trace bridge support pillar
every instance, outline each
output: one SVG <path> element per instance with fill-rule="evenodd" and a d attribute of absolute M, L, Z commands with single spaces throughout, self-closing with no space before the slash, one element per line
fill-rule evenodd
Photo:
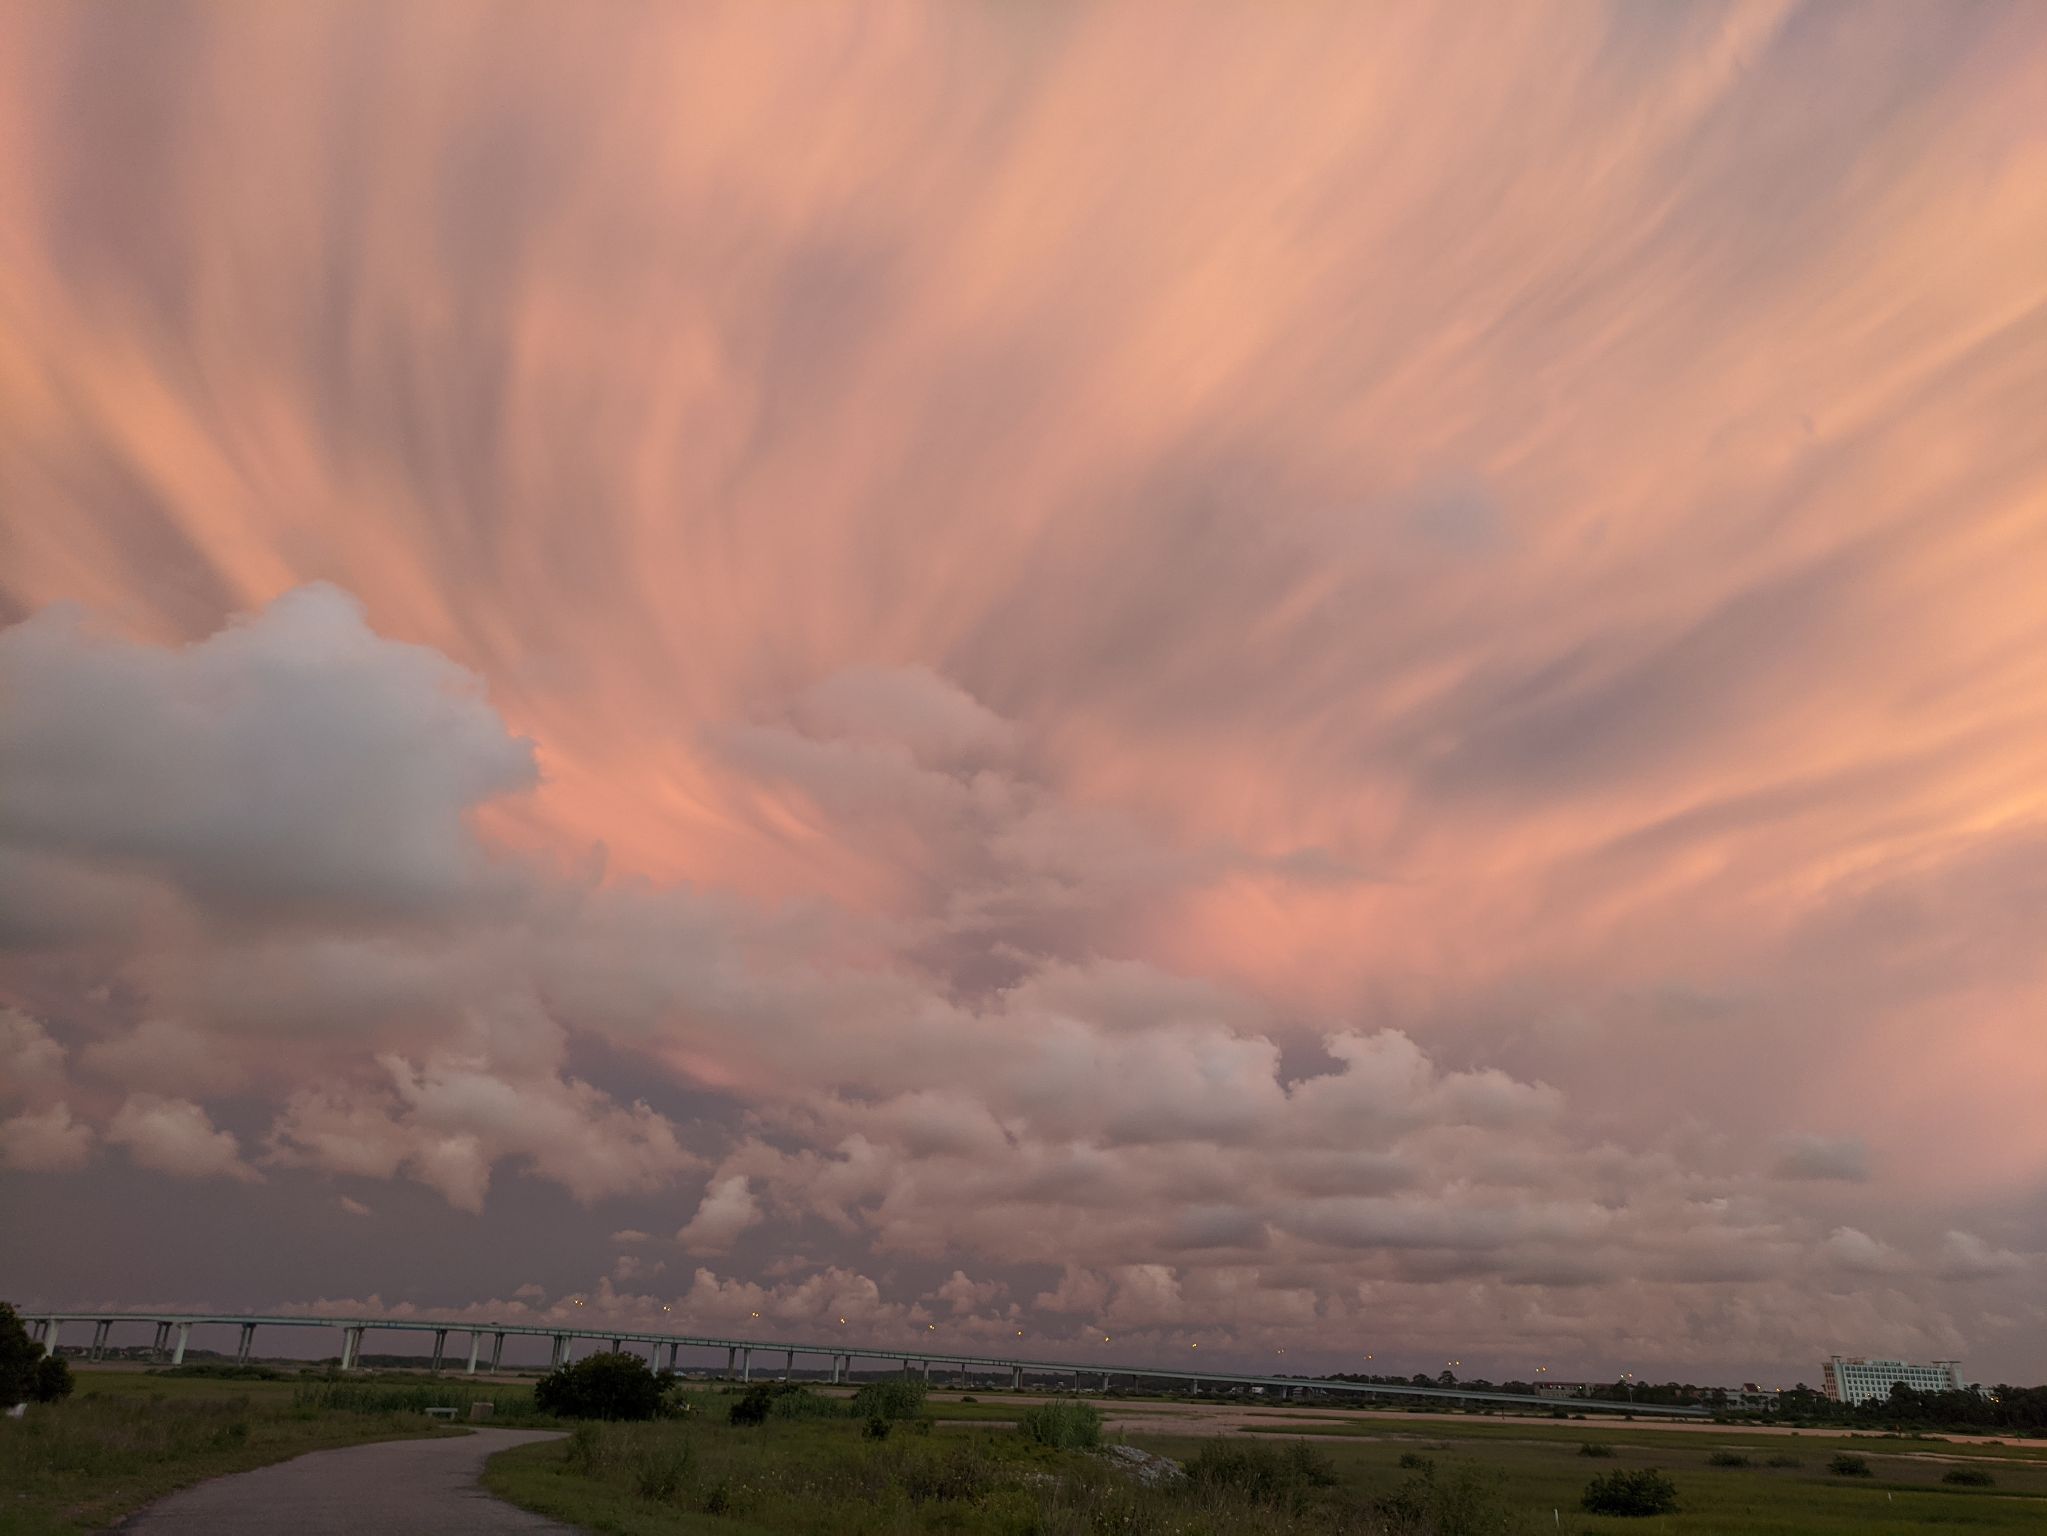
<path fill-rule="evenodd" d="M 161 1362 L 168 1350 L 168 1342 L 171 1330 L 171 1324 L 167 1322 L 158 1322 L 155 1327 L 151 1350 L 151 1358 Z"/>
<path fill-rule="evenodd" d="M 739 1371 L 739 1379 L 742 1383 L 751 1382 L 751 1348 L 741 1347 L 739 1351 L 740 1358 Z"/>
<path fill-rule="evenodd" d="M 736 1374 L 737 1346 L 728 1346 L 727 1364 L 725 1375 L 727 1379 L 732 1379 Z"/>
<path fill-rule="evenodd" d="M 103 1358 L 109 1333 L 112 1325 L 111 1320 L 100 1320 L 95 1323 L 93 1340 L 89 1353 L 89 1359 L 97 1361 Z"/>
<path fill-rule="evenodd" d="M 785 1382 L 793 1377 L 793 1365 L 796 1351 L 788 1350 L 785 1354 L 785 1362 L 781 1378 Z"/>
<path fill-rule="evenodd" d="M 192 1324 L 186 1322 L 177 1325 L 175 1342 L 171 1362 L 173 1366 L 182 1364 L 186 1351 Z"/>
<path fill-rule="evenodd" d="M 1011 1379 L 1011 1391 L 1021 1391 L 1023 1384 L 1023 1369 L 1021 1365 L 1012 1366 Z"/>
<path fill-rule="evenodd" d="M 431 1360 L 430 1369 L 433 1373 L 438 1373 L 442 1368 L 447 1332 L 447 1328 L 435 1329 L 433 1352 Z"/>
<path fill-rule="evenodd" d="M 831 1384 L 839 1384 L 844 1379 L 843 1360 L 842 1356 L 834 1354 L 831 1358 L 830 1380 Z"/>
<path fill-rule="evenodd" d="M 679 1341 L 670 1341 L 669 1347 L 667 1370 L 669 1374 L 676 1374 L 678 1370 Z"/>
<path fill-rule="evenodd" d="M 648 1340 L 648 1365 L 651 1372 L 659 1373 L 659 1360 L 660 1340 Z"/>
<path fill-rule="evenodd" d="M 42 1342 L 46 1351 L 53 1356 L 57 1354 L 61 1327 L 60 1321 L 54 1317 L 44 1319 L 42 1331 Z"/>
<path fill-rule="evenodd" d="M 615 1354 L 623 1352 L 623 1340 L 619 1338 L 612 1338 L 609 1342 L 609 1352 Z"/>
<path fill-rule="evenodd" d="M 249 1363 L 255 1329 L 255 1323 L 242 1323 L 236 1363 L 244 1366 Z"/>
<path fill-rule="evenodd" d="M 495 1333 L 490 1369 L 494 1374 L 500 1370 L 502 1354 L 506 1336 L 503 1331 Z"/>
<path fill-rule="evenodd" d="M 342 1345 L 339 1368 L 343 1371 L 359 1368 L 361 1359 L 364 1328 L 359 1325 L 342 1327 Z"/>
<path fill-rule="evenodd" d="M 480 1351 L 480 1343 L 482 1335 L 480 1330 L 472 1329 L 470 1333 L 470 1342 L 466 1370 L 466 1374 L 474 1375 L 477 1370 Z"/>
<path fill-rule="evenodd" d="M 550 1359 L 550 1369 L 558 1369 L 569 1363 L 572 1345 L 571 1335 L 557 1333 L 553 1338 L 553 1346 Z"/>

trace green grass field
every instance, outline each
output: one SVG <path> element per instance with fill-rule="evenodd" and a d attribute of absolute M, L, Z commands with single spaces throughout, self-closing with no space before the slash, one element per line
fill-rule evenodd
<path fill-rule="evenodd" d="M 250 1469 L 312 1451 L 393 1438 L 454 1432 L 417 1412 L 421 1388 L 459 1407 L 456 1395 L 476 1389 L 430 1385 L 416 1379 L 345 1383 L 353 1402 L 308 1401 L 317 1391 L 290 1380 L 239 1380 L 82 1369 L 75 1372 L 76 1392 L 67 1402 L 33 1409 L 21 1420 L 0 1419 L 0 1536 L 65 1536 L 99 1529 L 152 1500 L 206 1478 Z M 513 1388 L 509 1408 L 530 1410 L 531 1388 Z"/>
<path fill-rule="evenodd" d="M 1308 1536 L 1527 1536 L 1546 1531 L 1684 1536 L 1901 1536 L 1902 1532 L 2047 1533 L 2047 1449 L 1918 1439 L 1774 1434 L 1741 1428 L 1678 1431 L 1615 1421 L 1516 1423 L 1444 1414 L 1322 1420 L 1255 1411 L 1248 1434 L 1201 1436 L 1193 1406 L 1133 1400 L 1100 1407 L 1174 1421 L 1169 1429 L 1132 1434 L 1130 1444 L 1197 1469 L 1198 1479 L 1151 1489 L 1106 1455 L 1034 1443 L 1014 1427 L 1031 1404 L 1002 1393 L 935 1397 L 880 1439 L 841 1403 L 747 1428 L 726 1422 L 735 1393 L 709 1388 L 688 1392 L 689 1416 L 640 1426 L 588 1426 L 570 1440 L 522 1448 L 493 1459 L 486 1480 L 500 1496 L 587 1529 L 625 1536 L 927 1536 Z M 314 1450 L 448 1430 L 419 1410 L 491 1399 L 498 1423 L 534 1423 L 531 1386 L 390 1374 L 336 1381 L 313 1376 L 271 1380 L 80 1370 L 75 1398 L 0 1424 L 0 1536 L 64 1536 L 97 1529 L 176 1487 Z M 1650 1466 L 1669 1474 L 1679 1488 L 1679 1513 L 1635 1520 L 1587 1515 L 1578 1498 L 1594 1474 Z M 1864 1457 L 1870 1476 L 1839 1477 L 1827 1465 L 1837 1453 Z M 1950 1487 L 1941 1478 L 1956 1468 L 1990 1475 L 1989 1487 Z M 1610 1449 L 1610 1456 L 1580 1455 L 1587 1441 Z"/>
<path fill-rule="evenodd" d="M 625 1536 L 844 1532 L 851 1536 L 919 1536 L 928 1532 L 1047 1536 L 1099 1532 L 1193 1536 L 1312 1531 L 1377 1536 L 1525 1536 L 1544 1531 L 1643 1533 L 1647 1536 L 1818 1536 L 1943 1531 L 2034 1533 L 2047 1531 L 2047 1456 L 2034 1449 L 1834 1436 L 1660 1430 L 1637 1423 L 1504 1424 L 1476 1418 L 1362 1419 L 1324 1428 L 1308 1442 L 1327 1482 L 1275 1474 L 1264 1487 L 1201 1485 L 1147 1491 L 1099 1456 L 1033 1447 L 1007 1427 L 1024 1409 L 994 1393 L 971 1405 L 933 1399 L 928 1428 L 901 1427 L 881 1445 L 864 1440 L 857 1422 L 804 1420 L 740 1429 L 722 1423 L 723 1397 L 704 1393 L 690 1422 L 592 1431 L 582 1444 L 526 1447 L 494 1459 L 486 1480 L 503 1497 L 566 1521 Z M 1679 1512 L 1640 1520 L 1592 1516 L 1580 1509 L 1580 1494 L 1595 1474 L 1650 1466 L 1668 1473 L 1679 1487 Z M 1264 1433 L 1218 1440 L 1193 1434 L 1133 1434 L 1131 1444 L 1194 1467 L 1218 1444 L 1281 1456 L 1283 1423 L 1277 1416 Z M 1940 1478 L 1956 1466 L 1990 1473 L 1992 1487 L 1945 1487 Z M 1828 1470 L 1832 1455 L 1861 1455 L 1872 1475 L 1847 1479 Z M 1606 1457 L 1579 1454 L 1587 1440 L 1611 1449 Z"/>

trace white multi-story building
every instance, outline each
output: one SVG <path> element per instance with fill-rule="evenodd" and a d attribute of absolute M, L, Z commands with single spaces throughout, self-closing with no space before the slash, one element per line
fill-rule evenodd
<path fill-rule="evenodd" d="M 1834 1356 L 1823 1363 L 1823 1392 L 1828 1398 L 1851 1406 L 1888 1396 L 1893 1384 L 1901 1383 L 1917 1391 L 1931 1392 L 1967 1390 L 1956 1360 L 1935 1361 L 1929 1364 L 1914 1364 L 1901 1360 Z"/>

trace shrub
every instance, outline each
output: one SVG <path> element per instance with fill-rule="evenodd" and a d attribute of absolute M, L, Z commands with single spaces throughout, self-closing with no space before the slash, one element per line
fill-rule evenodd
<path fill-rule="evenodd" d="M 19 1316 L 11 1305 L 0 1301 L 0 1410 L 25 1401 L 33 1395 L 36 1367 L 43 1354 L 42 1346 L 31 1340 Z"/>
<path fill-rule="evenodd" d="M 733 1425 L 754 1426 L 766 1423 L 769 1419 L 790 1420 L 845 1417 L 850 1409 L 844 1401 L 819 1395 L 799 1383 L 777 1382 L 750 1386 L 729 1409 L 728 1420 Z"/>
<path fill-rule="evenodd" d="M 1431 1458 L 1416 1452 L 1409 1451 L 1402 1454 L 1398 1461 L 1398 1467 L 1403 1470 L 1420 1471 L 1426 1472 L 1433 1470 L 1434 1462 Z"/>
<path fill-rule="evenodd" d="M 1946 1471 L 1941 1479 L 1944 1484 L 1955 1486 L 1982 1487 L 1995 1487 L 1995 1480 L 1991 1473 L 1979 1468 L 1965 1468 L 1957 1467 Z"/>
<path fill-rule="evenodd" d="M 867 1418 L 863 1431 L 864 1438 L 878 1441 L 888 1439 L 892 1426 L 890 1419 L 877 1415 Z"/>
<path fill-rule="evenodd" d="M 1577 1454 L 1582 1457 L 1597 1458 L 1612 1458 L 1617 1454 L 1611 1444 L 1587 1442 L 1579 1446 Z"/>
<path fill-rule="evenodd" d="M 1742 1453 L 1726 1450 L 1717 1450 L 1709 1455 L 1708 1462 L 1712 1466 L 1736 1468 L 1750 1466 L 1750 1459 Z"/>
<path fill-rule="evenodd" d="M 1777 1453 L 1766 1458 L 1765 1465 L 1774 1468 L 1797 1468 L 1803 1465 L 1802 1458 L 1788 1453 Z"/>
<path fill-rule="evenodd" d="M 1333 1466 L 1323 1452 L 1306 1442 L 1294 1441 L 1274 1444 L 1211 1440 L 1187 1463 L 1186 1472 L 1191 1484 L 1198 1489 L 1230 1493 L 1258 1504 L 1297 1508 L 1304 1502 L 1310 1489 L 1329 1487 L 1337 1481 Z"/>
<path fill-rule="evenodd" d="M 927 1394 L 927 1384 L 921 1379 L 905 1376 L 867 1382 L 856 1391 L 851 1401 L 853 1416 L 896 1420 L 916 1418 L 923 1410 Z"/>
<path fill-rule="evenodd" d="M 30 1391 L 35 1402 L 42 1403 L 53 1403 L 68 1397 L 75 1387 L 69 1364 L 59 1357 L 46 1354 L 34 1363 Z"/>
<path fill-rule="evenodd" d="M 1101 1434 L 1101 1413 L 1094 1405 L 1074 1400 L 1062 1400 L 1031 1407 L 1020 1416 L 1018 1428 L 1031 1442 L 1057 1449 L 1093 1449 L 1099 1445 Z"/>
<path fill-rule="evenodd" d="M 1678 1510 L 1678 1491 L 1672 1480 L 1656 1469 L 1615 1470 L 1591 1480 L 1581 1498 L 1581 1505 L 1587 1512 L 1606 1515 L 1641 1517 L 1673 1513 Z"/>
<path fill-rule="evenodd" d="M 534 1389 L 534 1403 L 540 1411 L 568 1418 L 590 1418 L 606 1420 L 641 1420 L 653 1418 L 660 1411 L 663 1388 L 653 1371 L 636 1355 L 622 1353 L 599 1353 L 554 1370 L 542 1377 Z"/>
<path fill-rule="evenodd" d="M 672 1501 L 688 1483 L 693 1469 L 693 1449 L 689 1442 L 670 1438 L 641 1449 L 631 1462 L 635 1491 L 644 1499 L 663 1502 Z"/>
<path fill-rule="evenodd" d="M 1511 1516 L 1503 1492 L 1503 1478 L 1496 1472 L 1483 1472 L 1469 1465 L 1451 1464 L 1439 1473 L 1433 1461 L 1417 1456 L 1418 1472 L 1389 1494 L 1374 1501 L 1374 1510 L 1389 1531 L 1427 1532 L 1434 1536 L 1488 1536 L 1509 1528 Z"/>
<path fill-rule="evenodd" d="M 1830 1458 L 1827 1469 L 1834 1475 L 1846 1477 L 1868 1477 L 1873 1475 L 1866 1459 L 1862 1456 L 1845 1453 L 1839 1453 Z"/>
<path fill-rule="evenodd" d="M 987 1455 L 976 1446 L 966 1443 L 956 1443 L 943 1455 L 924 1454 L 906 1459 L 900 1466 L 899 1476 L 904 1491 L 913 1504 L 933 1502 L 965 1502 L 980 1499 L 992 1489 L 997 1480 L 996 1468 Z"/>

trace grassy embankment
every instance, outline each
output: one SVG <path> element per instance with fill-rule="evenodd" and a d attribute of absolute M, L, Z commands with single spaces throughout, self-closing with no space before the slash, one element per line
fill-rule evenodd
<path fill-rule="evenodd" d="M 63 1536 L 101 1529 L 119 1517 L 170 1492 L 210 1477 L 254 1468 L 312 1451 L 387 1439 L 454 1432 L 422 1414 L 426 1405 L 453 1406 L 465 1417 L 469 1400 L 488 1399 L 515 1422 L 531 1422 L 531 1387 L 483 1387 L 423 1381 L 418 1377 L 356 1379 L 342 1382 L 255 1372 L 244 1378 L 79 1369 L 75 1395 L 62 1403 L 32 1408 L 22 1420 L 0 1419 L 0 1536 Z"/>
<path fill-rule="evenodd" d="M 1183 1461 L 1196 1475 L 1180 1485 L 1147 1489 L 1105 1456 L 1041 1445 L 1001 1425 L 1027 1411 L 994 1395 L 968 1405 L 933 1400 L 923 1423 L 897 1424 L 886 1440 L 871 1440 L 857 1418 L 796 1417 L 740 1428 L 723 1421 L 732 1396 L 699 1393 L 688 1420 L 641 1426 L 589 1426 L 570 1442 L 522 1448 L 493 1459 L 486 1484 L 515 1503 L 616 1536 L 770 1536 L 823 1531 L 851 1535 L 1072 1536 L 1100 1532 L 1186 1536 L 1326 1532 L 1334 1536 L 1503 1536 L 1552 1531 L 1684 1536 L 1885 1536 L 1958 1528 L 1988 1536 L 2047 1531 L 2047 1457 L 2020 1448 L 1812 1435 L 1662 1431 L 1637 1425 L 1507 1425 L 1430 1416 L 1425 1425 L 1362 1419 L 1303 1445 L 1263 1438 L 1133 1435 L 1133 1445 Z M 1588 1516 L 1577 1503 L 1589 1478 L 1616 1468 L 1655 1466 L 1672 1475 L 1681 1493 L 1678 1514 L 1637 1520 Z M 1865 1457 L 1871 1476 L 1846 1478 L 1828 1470 L 1835 1453 Z M 1940 1479 L 1955 1468 L 1990 1473 L 1991 1487 L 1948 1487 Z M 1587 1440 L 1611 1448 L 1611 1456 L 1580 1455 Z"/>

